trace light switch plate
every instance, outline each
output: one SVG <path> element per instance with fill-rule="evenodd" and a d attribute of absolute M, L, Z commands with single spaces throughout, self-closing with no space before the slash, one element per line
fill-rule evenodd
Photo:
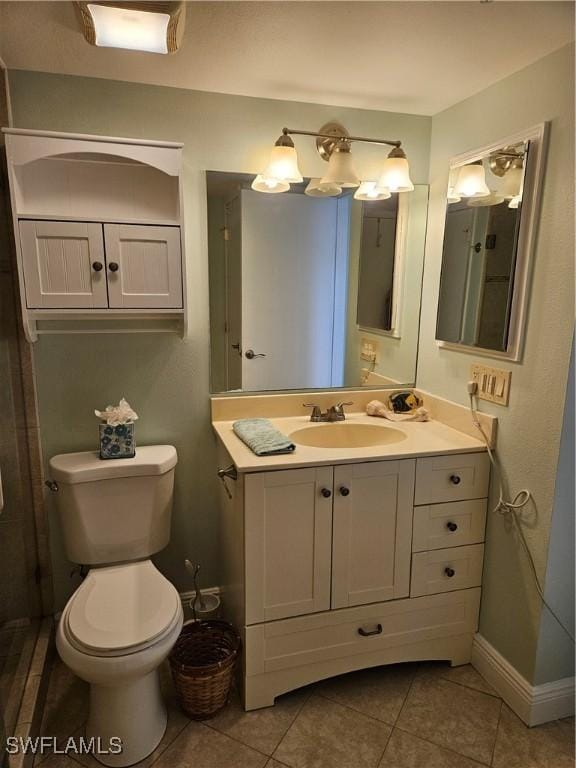
<path fill-rule="evenodd" d="M 360 359 L 372 363 L 377 363 L 379 354 L 379 343 L 375 340 L 365 338 L 361 338 L 360 351 Z"/>
<path fill-rule="evenodd" d="M 480 399 L 506 406 L 508 405 L 511 377 L 511 371 L 487 366 L 480 364 L 473 364 L 471 367 L 471 380 L 477 383 L 477 390 L 476 395 Z"/>

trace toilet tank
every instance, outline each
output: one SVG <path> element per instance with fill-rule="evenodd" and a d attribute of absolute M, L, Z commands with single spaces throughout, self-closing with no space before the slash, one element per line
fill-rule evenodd
<path fill-rule="evenodd" d="M 100 460 L 98 452 L 84 452 L 56 455 L 49 462 L 61 524 L 67 556 L 72 562 L 88 565 L 107 564 L 144 559 L 164 548 L 169 543 L 173 497 L 174 475 L 177 458 L 176 450 L 172 445 L 138 447 L 134 458 L 124 459 Z"/>

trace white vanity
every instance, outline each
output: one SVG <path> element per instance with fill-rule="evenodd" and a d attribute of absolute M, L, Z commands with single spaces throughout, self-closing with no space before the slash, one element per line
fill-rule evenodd
<path fill-rule="evenodd" d="M 366 667 L 422 659 L 448 659 L 454 666 L 468 662 L 478 619 L 490 463 L 483 443 L 474 437 L 464 408 L 438 400 L 435 410 L 448 418 L 422 423 L 393 423 L 363 415 L 364 403 L 379 393 L 349 393 L 359 411 L 347 415 L 346 428 L 368 424 L 399 431 L 401 437 L 377 446 L 332 448 L 298 445 L 294 454 L 257 458 L 231 431 L 234 418 L 267 415 L 285 435 L 306 427 L 325 430 L 339 425 L 311 425 L 301 406 L 302 395 L 213 399 L 213 425 L 218 438 L 220 468 L 235 465 L 221 492 L 224 572 L 223 601 L 227 618 L 242 630 L 243 642 L 243 678 L 245 707 L 249 710 L 273 704 L 275 696 L 320 679 Z M 485 417 L 492 437 L 496 421 Z M 327 403 L 336 393 L 322 394 Z"/>

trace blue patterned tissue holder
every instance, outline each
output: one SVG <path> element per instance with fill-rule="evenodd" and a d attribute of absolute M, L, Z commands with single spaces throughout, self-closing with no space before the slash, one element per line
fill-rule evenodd
<path fill-rule="evenodd" d="M 134 423 L 130 423 L 113 426 L 104 423 L 99 425 L 100 447 L 100 459 L 114 459 L 135 458 L 135 450 Z"/>

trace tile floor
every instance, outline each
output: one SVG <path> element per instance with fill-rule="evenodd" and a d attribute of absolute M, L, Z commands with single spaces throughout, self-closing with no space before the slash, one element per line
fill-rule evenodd
<path fill-rule="evenodd" d="M 570 768 L 574 766 L 574 718 L 559 721 L 528 730 L 470 665 L 453 669 L 440 662 L 391 666 L 358 672 L 319 683 L 279 698 L 275 707 L 244 714 L 236 695 L 224 712 L 206 723 L 190 722 L 177 708 L 167 668 L 163 670 L 163 685 L 169 704 L 169 723 L 165 737 L 153 755 L 139 765 L 143 768 L 239 768 L 475 768 L 482 766 L 497 768 Z M 87 711 L 87 686 L 75 677 L 57 660 L 52 672 L 41 733 L 65 739 L 71 735 L 80 736 Z M 35 759 L 42 768 L 97 768 L 98 764 L 91 756 L 65 756 L 54 754 Z"/>

